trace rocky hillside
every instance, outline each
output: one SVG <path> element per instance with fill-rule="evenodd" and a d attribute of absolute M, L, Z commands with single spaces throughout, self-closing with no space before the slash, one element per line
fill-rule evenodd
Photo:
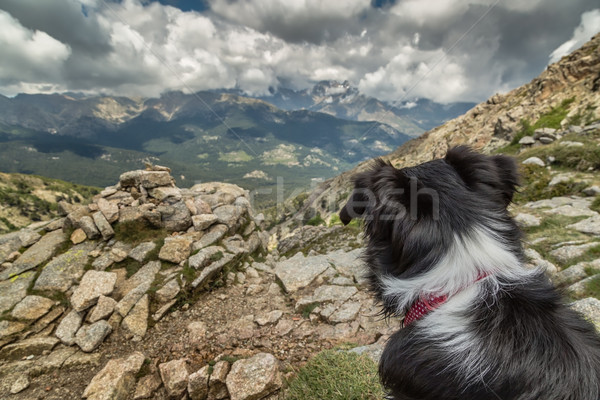
<path fill-rule="evenodd" d="M 64 201 L 68 203 L 88 203 L 93 195 L 99 192 L 97 188 L 73 184 L 55 179 L 23 174 L 10 174 L 0 173 L 0 233 L 15 230 L 29 225 L 33 222 L 44 221 L 57 217 L 59 212 L 58 201 Z"/>

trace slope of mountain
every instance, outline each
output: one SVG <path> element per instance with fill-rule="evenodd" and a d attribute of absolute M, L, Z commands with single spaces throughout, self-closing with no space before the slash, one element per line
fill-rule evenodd
<path fill-rule="evenodd" d="M 286 88 L 279 88 L 273 91 L 272 95 L 259 97 L 285 110 L 304 109 L 326 113 L 340 118 L 359 121 L 377 121 L 391 126 L 400 131 L 412 136 L 418 136 L 428 129 L 433 128 L 457 116 L 461 115 L 474 106 L 474 103 L 453 103 L 445 105 L 422 99 L 414 101 L 408 101 L 396 106 L 381 101 L 375 98 L 362 94 L 347 82 L 340 83 L 335 81 L 321 81 L 312 88 L 303 90 L 294 90 Z"/>
<path fill-rule="evenodd" d="M 325 114 L 305 110 L 285 111 L 263 101 L 231 94 L 204 92 L 188 95 L 173 91 L 155 99 L 137 99 L 103 96 L 85 97 L 65 95 L 19 95 L 14 98 L 0 97 L 0 143 L 0 171 L 35 173 L 82 183 L 104 186 L 110 183 L 110 176 L 139 167 L 142 160 L 169 165 L 182 185 L 201 180 L 224 180 L 238 183 L 251 188 L 273 185 L 279 175 L 288 187 L 308 186 L 312 178 L 327 178 L 359 161 L 387 152 L 410 138 L 397 130 L 385 124 L 344 120 Z"/>
<path fill-rule="evenodd" d="M 582 47 L 559 61 L 548 66 L 546 70 L 530 82 L 505 94 L 498 94 L 476 106 L 465 114 L 425 133 L 421 136 L 406 143 L 382 158 L 390 161 L 397 167 L 410 166 L 444 156 L 449 147 L 461 144 L 467 144 L 479 150 L 489 153 L 495 151 L 511 143 L 515 143 L 503 151 L 511 153 L 516 152 L 516 143 L 523 134 L 532 132 L 533 128 L 549 127 L 563 130 L 572 125 L 589 124 L 600 118 L 600 33 Z M 355 173 L 369 167 L 370 161 L 359 164 L 353 169 L 320 184 L 308 197 L 301 209 L 287 216 L 293 215 L 296 223 L 318 213 L 324 217 L 337 212 L 351 190 L 351 178 Z M 588 166 L 595 171 L 600 168 L 600 158 L 596 154 L 598 148 L 591 148 L 592 158 L 596 157 L 597 161 Z"/>

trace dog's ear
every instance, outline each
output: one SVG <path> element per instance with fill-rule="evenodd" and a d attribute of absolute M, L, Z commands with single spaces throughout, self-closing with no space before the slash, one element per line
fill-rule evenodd
<path fill-rule="evenodd" d="M 510 203 L 519 183 L 517 168 L 515 161 L 511 158 L 506 156 L 488 156 L 477 153 L 467 146 L 458 146 L 449 150 L 446 155 L 445 161 L 454 168 L 465 183 L 469 188 L 475 191 L 480 190 L 492 191 L 499 196 L 499 200 L 505 207 Z"/>

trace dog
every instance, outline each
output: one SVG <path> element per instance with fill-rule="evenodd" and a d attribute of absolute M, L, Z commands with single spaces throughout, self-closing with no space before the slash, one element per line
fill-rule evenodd
<path fill-rule="evenodd" d="M 369 285 L 386 316 L 404 316 L 403 327 L 389 338 L 379 362 L 379 378 L 393 400 L 600 400 L 600 340 L 593 326 L 562 302 L 560 296 L 542 271 L 525 267 L 521 232 L 507 210 L 518 187 L 518 170 L 514 159 L 501 155 L 489 156 L 480 154 L 465 146 L 449 149 L 445 157 L 411 167 L 399 169 L 380 159 L 367 171 L 355 175 L 353 193 L 338 215 L 345 225 L 355 218 L 364 220 L 366 246 L 364 254 Z"/>

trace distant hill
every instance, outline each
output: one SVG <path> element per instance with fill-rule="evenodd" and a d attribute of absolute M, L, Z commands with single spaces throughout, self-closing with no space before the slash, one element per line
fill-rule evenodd
<path fill-rule="evenodd" d="M 463 114 L 473 107 L 476 103 L 460 102 L 444 105 L 425 99 L 420 99 L 412 101 L 405 101 L 397 105 L 393 105 L 365 95 L 347 82 L 327 81 L 321 81 L 312 88 L 303 90 L 294 90 L 282 87 L 273 90 L 271 95 L 259 97 L 275 105 L 280 108 L 288 110 L 304 109 L 326 113 L 340 118 L 358 121 L 376 121 L 387 124 L 411 136 L 418 136 L 425 131 L 438 126 L 451 119 Z"/>
<path fill-rule="evenodd" d="M 154 99 L 63 94 L 45 95 L 19 95 L 13 98 L 0 97 L 0 171 L 33 173 L 90 185 L 106 186 L 123 171 L 139 168 L 144 160 L 171 166 L 180 186 L 192 185 L 196 181 L 221 180 L 237 183 L 249 188 L 273 186 L 280 175 L 288 188 L 308 187 L 312 179 L 328 178 L 366 159 L 391 151 L 410 137 L 388 125 L 380 123 L 353 121 L 337 118 L 327 114 L 305 110 L 285 111 L 261 100 L 225 93 L 201 92 L 193 94 L 171 92 Z"/>

